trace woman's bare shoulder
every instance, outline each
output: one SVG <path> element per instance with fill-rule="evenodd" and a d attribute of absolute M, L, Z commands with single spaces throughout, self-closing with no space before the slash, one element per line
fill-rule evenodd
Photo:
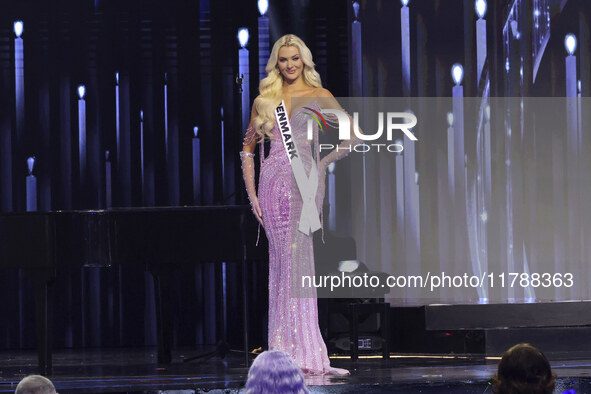
<path fill-rule="evenodd" d="M 314 93 L 318 96 L 316 97 L 334 97 L 331 92 L 327 89 L 322 87 L 317 87 L 319 88 L 316 88 Z"/>
<path fill-rule="evenodd" d="M 328 109 L 341 109 L 341 105 L 339 104 L 337 100 L 329 90 L 324 88 L 317 88 L 316 97 L 319 98 L 318 103 L 321 108 Z"/>
<path fill-rule="evenodd" d="M 327 89 L 323 88 L 324 87 L 320 87 L 318 88 L 314 88 L 313 93 L 315 97 L 333 97 L 332 93 Z"/>

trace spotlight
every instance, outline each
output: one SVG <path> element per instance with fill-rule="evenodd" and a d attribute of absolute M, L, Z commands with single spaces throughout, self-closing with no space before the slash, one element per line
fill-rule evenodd
<path fill-rule="evenodd" d="M 29 172 L 29 175 L 32 175 L 33 170 L 35 162 L 35 157 L 29 157 L 27 160 L 27 164 Z"/>
<path fill-rule="evenodd" d="M 463 68 L 461 64 L 457 63 L 455 63 L 452 67 L 452 77 L 456 85 L 460 85 L 462 81 L 463 77 Z"/>
<path fill-rule="evenodd" d="M 475 4 L 475 8 L 476 12 L 480 19 L 483 19 L 486 13 L 487 9 L 487 4 L 485 0 L 476 0 Z"/>
<path fill-rule="evenodd" d="M 240 28 L 237 36 L 240 44 L 243 49 L 248 43 L 249 37 L 249 32 L 247 28 Z"/>
<path fill-rule="evenodd" d="M 258 7 L 260 15 L 263 16 L 265 15 L 268 9 L 268 0 L 258 0 Z"/>
<path fill-rule="evenodd" d="M 577 40 L 574 34 L 570 33 L 566 35 L 564 42 L 565 47 L 569 55 L 573 55 L 577 48 Z"/>
<path fill-rule="evenodd" d="M 20 38 L 23 32 L 23 26 L 24 28 L 23 22 L 19 20 L 14 22 L 14 32 L 17 38 Z"/>

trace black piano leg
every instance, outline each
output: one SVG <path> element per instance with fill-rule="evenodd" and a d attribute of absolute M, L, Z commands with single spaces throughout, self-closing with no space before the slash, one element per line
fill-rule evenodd
<path fill-rule="evenodd" d="M 30 272 L 35 288 L 36 320 L 38 356 L 39 373 L 49 377 L 52 373 L 52 318 L 51 320 L 52 312 L 51 291 L 52 287 L 53 277 L 50 272 L 44 271 Z"/>
<path fill-rule="evenodd" d="M 157 272 L 152 272 L 155 288 L 156 317 L 157 327 L 158 355 L 158 362 L 164 364 L 171 363 L 172 359 L 171 349 L 172 347 L 172 320 L 170 308 L 172 301 L 171 296 L 172 272 L 165 269 Z"/>

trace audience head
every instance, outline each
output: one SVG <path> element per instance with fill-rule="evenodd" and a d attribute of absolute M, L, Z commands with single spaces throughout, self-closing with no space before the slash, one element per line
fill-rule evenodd
<path fill-rule="evenodd" d="M 544 354 L 537 348 L 531 344 L 523 343 L 514 346 L 507 350 L 503 355 L 498 367 L 498 371 L 493 380 L 494 392 L 498 394 L 552 394 L 555 386 L 555 374 L 552 373 L 550 363 Z"/>
<path fill-rule="evenodd" d="M 57 394 L 54 386 L 52 382 L 48 379 L 42 376 L 38 375 L 31 375 L 22 379 L 18 385 L 16 389 L 15 394 Z"/>
<path fill-rule="evenodd" d="M 265 351 L 258 356 L 254 361 L 248 373 L 248 379 L 246 383 L 246 394 L 255 394 L 253 393 L 268 394 L 274 393 L 283 394 L 291 393 L 298 394 L 305 394 L 309 393 L 305 383 L 303 374 L 301 370 L 290 356 L 281 351 Z"/>

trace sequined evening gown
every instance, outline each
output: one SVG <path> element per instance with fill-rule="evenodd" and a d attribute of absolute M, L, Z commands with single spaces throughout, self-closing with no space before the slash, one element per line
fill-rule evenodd
<path fill-rule="evenodd" d="M 302 274 L 314 274 L 313 239 L 312 234 L 307 235 L 297 230 L 302 206 L 302 199 L 292 174 L 292 170 L 284 148 L 277 123 L 272 130 L 275 138 L 271 140 L 269 156 L 261 163 L 258 196 L 269 245 L 269 320 L 268 334 L 270 350 L 280 350 L 290 354 L 306 374 L 349 374 L 346 370 L 331 367 L 326 346 L 319 330 L 316 289 L 306 290 L 304 298 L 297 282 Z M 290 120 L 293 136 L 295 140 L 307 175 L 314 160 L 311 143 L 306 137 L 308 117 L 300 107 L 292 113 Z M 323 186 L 316 198 L 316 205 L 320 213 L 324 194 Z M 318 181 L 324 183 L 324 177 L 320 175 Z M 317 144 L 317 127 L 315 130 Z"/>

